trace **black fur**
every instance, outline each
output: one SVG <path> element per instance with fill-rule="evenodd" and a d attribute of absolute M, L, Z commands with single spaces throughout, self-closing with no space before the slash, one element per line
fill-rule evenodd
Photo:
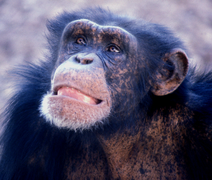
<path fill-rule="evenodd" d="M 86 148 L 86 153 L 91 154 L 90 163 L 99 163 L 92 159 L 92 154 L 96 154 L 104 160 L 105 164 L 105 179 L 111 179 L 110 172 L 107 162 L 106 156 L 95 134 L 105 134 L 106 137 L 120 129 L 133 128 L 136 120 L 136 114 L 141 114 L 150 121 L 153 116 L 157 113 L 164 113 L 164 117 L 169 113 L 161 110 L 165 108 L 168 111 L 178 104 L 190 109 L 193 114 L 193 118 L 188 121 L 182 126 L 186 128 L 184 135 L 184 142 L 178 142 L 181 150 L 176 156 L 179 166 L 182 158 L 185 159 L 186 165 L 187 179 L 212 179 L 212 136 L 211 132 L 212 118 L 212 73 L 200 74 L 196 74 L 195 70 L 191 68 L 185 80 L 178 89 L 169 95 L 158 97 L 154 96 L 150 91 L 146 92 L 146 87 L 149 85 L 147 80 L 151 78 L 159 64 L 163 63 L 161 60 L 165 53 L 170 51 L 175 48 L 184 48 L 181 42 L 167 29 L 159 25 L 115 15 L 107 11 L 100 9 L 91 9 L 78 12 L 69 13 L 65 12 L 61 15 L 53 20 L 48 22 L 47 26 L 50 33 L 47 38 L 49 43 L 49 56 L 43 61 L 36 64 L 27 64 L 16 69 L 16 75 L 21 79 L 17 85 L 15 94 L 9 101 L 4 114 L 6 122 L 6 127 L 1 140 L 1 144 L 3 148 L 0 167 L 0 180 L 40 180 L 44 179 L 55 180 L 60 180 L 65 179 L 66 160 L 67 156 L 71 159 L 78 158 L 84 154 Z M 59 43 L 63 30 L 68 23 L 75 19 L 89 19 L 101 25 L 113 25 L 121 27 L 131 33 L 138 39 L 140 51 L 148 63 L 145 69 L 140 70 L 140 77 L 139 82 L 135 82 L 135 96 L 130 105 L 134 103 L 136 106 L 130 115 L 125 115 L 126 107 L 117 106 L 110 118 L 110 122 L 97 129 L 91 131 L 75 132 L 57 128 L 48 124 L 40 115 L 38 110 L 42 96 L 50 89 L 51 73 L 58 56 Z M 113 121 L 113 119 L 121 119 L 121 121 Z M 78 167 L 71 167 L 73 171 Z M 139 99 L 139 105 L 135 104 Z M 33 163 L 29 163 L 30 158 Z M 148 124 L 148 121 L 142 124 Z"/>

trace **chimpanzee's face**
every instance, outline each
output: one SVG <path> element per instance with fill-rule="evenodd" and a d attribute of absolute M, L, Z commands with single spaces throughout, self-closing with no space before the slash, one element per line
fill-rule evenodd
<path fill-rule="evenodd" d="M 101 26 L 88 20 L 80 19 L 69 23 L 65 28 L 62 35 L 58 58 L 52 75 L 51 92 L 44 96 L 40 109 L 43 116 L 45 116 L 48 121 L 59 127 L 75 130 L 79 130 L 88 129 L 106 121 L 110 117 L 111 109 L 115 104 L 122 103 L 128 104 L 123 99 L 130 94 L 133 94 L 132 81 L 135 81 L 137 72 L 137 62 L 136 58 L 137 50 L 137 43 L 136 39 L 133 35 L 121 28 L 113 26 Z"/>

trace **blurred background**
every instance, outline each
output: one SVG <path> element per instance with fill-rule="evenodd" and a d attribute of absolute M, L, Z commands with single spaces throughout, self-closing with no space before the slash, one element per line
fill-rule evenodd
<path fill-rule="evenodd" d="M 11 93 L 11 76 L 6 72 L 16 65 L 22 63 L 25 61 L 34 62 L 38 59 L 42 59 L 45 51 L 45 46 L 46 40 L 44 37 L 47 32 L 45 25 L 47 20 L 55 17 L 56 15 L 64 10 L 69 11 L 76 10 L 87 7 L 100 6 L 104 8 L 109 9 L 113 12 L 125 15 L 133 16 L 137 18 L 142 18 L 151 22 L 163 24 L 173 30 L 175 34 L 183 40 L 188 50 L 188 54 L 191 59 L 191 63 L 197 64 L 199 70 L 203 71 L 207 68 L 212 68 L 212 0 L 140 0 L 121 0 L 117 1 L 113 0 L 49 0 L 0 0 L 0 109 L 3 109 L 7 100 Z"/>

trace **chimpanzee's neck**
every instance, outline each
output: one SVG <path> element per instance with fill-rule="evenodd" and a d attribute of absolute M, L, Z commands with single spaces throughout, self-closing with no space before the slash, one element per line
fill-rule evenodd
<path fill-rule="evenodd" d="M 132 133 L 132 129 L 124 130 L 126 131 L 121 130 L 110 136 L 106 138 L 102 136 L 98 137 L 102 146 L 109 164 L 109 168 L 111 172 L 114 179 L 118 178 L 123 179 L 129 179 L 128 174 L 135 175 L 134 179 L 140 179 L 146 177 L 152 177 L 149 179 L 159 179 L 162 177 L 169 179 L 183 179 L 185 175 L 185 169 L 179 169 L 179 167 L 184 167 L 185 163 L 182 158 L 186 154 L 182 154 L 177 153 L 180 151 L 182 152 L 181 148 L 183 137 L 186 134 L 184 125 L 189 123 L 189 120 L 191 116 L 189 110 L 188 110 L 180 105 L 177 105 L 174 110 L 173 108 L 167 109 L 162 109 L 157 112 L 147 119 L 139 121 L 146 124 L 145 126 L 137 125 L 139 128 L 136 133 Z"/>
<path fill-rule="evenodd" d="M 101 136 L 99 137 L 100 143 L 101 144 L 106 155 L 106 156 L 111 174 L 112 172 L 112 176 L 114 179 L 121 178 L 127 178 L 126 174 L 130 172 L 132 169 L 131 165 L 136 162 L 136 159 L 133 159 L 134 157 L 138 152 L 135 153 L 134 148 L 137 146 L 140 139 L 140 133 L 135 134 L 131 134 L 129 130 L 124 132 L 122 131 L 117 133 L 106 138 Z M 130 154 L 133 152 L 135 154 Z"/>

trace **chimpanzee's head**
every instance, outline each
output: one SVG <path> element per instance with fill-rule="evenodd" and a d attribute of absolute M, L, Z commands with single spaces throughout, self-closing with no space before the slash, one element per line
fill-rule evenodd
<path fill-rule="evenodd" d="M 124 17 L 112 15 L 111 13 L 100 9 L 93 12 L 90 10 L 80 14 L 64 14 L 49 24 L 49 28 L 52 38 L 50 42 L 50 48 L 52 52 L 52 61 L 54 65 L 52 72 L 51 90 L 43 97 L 40 109 L 41 113 L 48 121 L 61 128 L 67 128 L 71 130 L 80 130 L 89 129 L 110 120 L 110 117 L 114 116 L 114 111 L 120 113 L 126 113 L 138 108 L 145 96 L 151 93 L 157 96 L 163 96 L 171 93 L 177 89 L 184 79 L 186 75 L 188 67 L 187 57 L 181 48 L 181 44 L 168 30 L 161 26 Z"/>

